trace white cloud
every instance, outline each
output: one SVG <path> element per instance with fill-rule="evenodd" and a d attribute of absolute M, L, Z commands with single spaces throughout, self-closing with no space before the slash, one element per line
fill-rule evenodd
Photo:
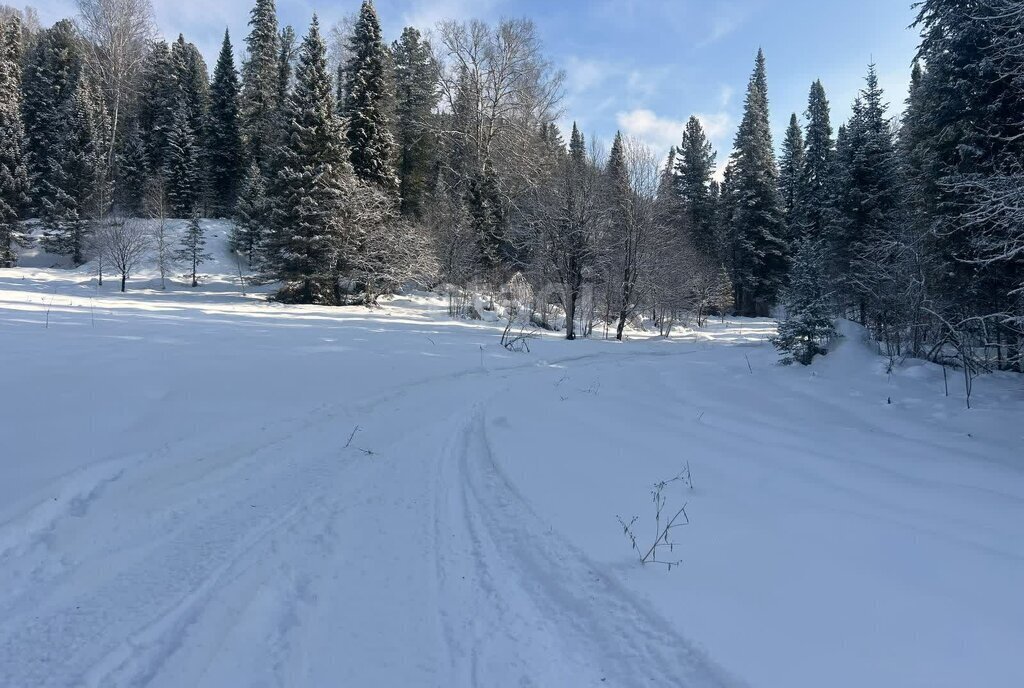
<path fill-rule="evenodd" d="M 696 113 L 695 115 L 701 123 L 708 138 L 714 141 L 719 141 L 729 136 L 732 126 L 732 119 L 729 113 L 723 111 L 714 113 Z"/>
<path fill-rule="evenodd" d="M 654 111 L 644 108 L 640 108 L 628 111 L 619 112 L 616 117 L 618 125 L 624 134 L 637 138 L 653 149 L 658 156 L 666 154 L 671 146 L 678 144 L 681 138 L 685 122 L 668 118 L 659 117 Z"/>

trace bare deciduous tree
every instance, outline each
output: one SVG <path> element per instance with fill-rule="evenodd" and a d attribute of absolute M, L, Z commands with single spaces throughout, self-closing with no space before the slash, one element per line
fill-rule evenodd
<path fill-rule="evenodd" d="M 153 9 L 150 0 L 78 0 L 79 16 L 79 26 L 90 50 L 89 55 L 90 66 L 101 82 L 112 118 L 108 169 L 113 167 L 117 136 L 123 110 L 132 95 L 147 54 L 150 42 L 155 35 Z"/>
<path fill-rule="evenodd" d="M 146 256 L 150 246 L 150 236 L 142 222 L 134 218 L 110 223 L 98 231 L 97 244 L 103 261 L 120 275 L 121 291 L 125 293 L 127 281 Z"/>
<path fill-rule="evenodd" d="M 167 230 L 167 216 L 169 208 L 165 181 L 162 175 L 156 175 L 148 181 L 145 190 L 145 197 L 143 202 L 144 212 L 153 220 L 152 241 L 155 257 L 161 280 L 161 289 L 166 289 L 166 276 L 174 266 L 174 253 Z"/>

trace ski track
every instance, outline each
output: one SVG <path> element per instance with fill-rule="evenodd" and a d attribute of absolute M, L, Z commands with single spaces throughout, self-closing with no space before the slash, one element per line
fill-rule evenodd
<path fill-rule="evenodd" d="M 448 514 L 438 515 L 440 548 L 438 566 L 447 595 L 473 607 L 496 615 L 492 618 L 442 616 L 454 674 L 462 678 L 461 685 L 484 686 L 612 685 L 619 686 L 733 686 L 738 685 L 645 604 L 599 571 L 586 557 L 534 514 L 496 464 L 488 441 L 485 404 L 472 412 L 470 421 L 455 433 L 438 487 L 446 496 Z M 558 647 L 565 663 L 547 667 L 542 660 L 553 648 Z M 464 537 L 449 537 L 445 548 L 442 524 L 456 528 Z M 471 542 L 469 561 L 464 553 L 450 543 Z M 464 573 L 462 578 L 442 575 L 453 568 Z M 508 648 L 515 648 L 515 656 L 508 657 Z"/>

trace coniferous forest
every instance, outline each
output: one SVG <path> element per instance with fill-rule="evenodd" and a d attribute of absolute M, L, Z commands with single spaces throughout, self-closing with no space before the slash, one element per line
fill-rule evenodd
<path fill-rule="evenodd" d="M 42 28 L 32 11 L 0 11 L 0 267 L 15 265 L 18 246 L 39 235 L 48 250 L 79 264 L 128 241 L 123 218 L 233 219 L 232 247 L 254 276 L 279 285 L 276 300 L 333 305 L 368 304 L 413 284 L 452 293 L 452 316 L 464 316 L 469 292 L 497 296 L 518 280 L 531 286 L 538 326 L 561 327 L 566 337 L 617 336 L 642 319 L 668 333 L 675 321 L 729 314 L 780 318 L 776 344 L 786 361 L 805 363 L 828 347 L 837 317 L 861 322 L 890 357 L 923 357 L 971 370 L 1024 370 L 1024 3 L 1020 0 L 923 0 L 916 10 L 920 44 L 907 93 L 883 93 L 874 66 L 869 64 L 849 122 L 834 121 L 825 84 L 809 84 L 806 104 L 770 101 L 770 56 L 756 52 L 733 150 L 715 152 L 698 117 L 691 117 L 671 151 L 653 150 L 622 134 L 605 145 L 576 128 L 560 132 L 564 73 L 547 57 L 530 20 L 446 21 L 434 27 L 407 27 L 393 43 L 386 42 L 371 0 L 340 28 L 280 26 L 273 0 L 256 0 L 244 38 L 227 35 L 213 69 L 187 37 L 159 38 L 148 0 L 79 0 L 79 15 Z M 202 226 L 194 220 L 178 256 L 190 265 L 193 284 L 204 256 Z M 794 111 L 783 141 L 773 141 L 768 107 Z M 905 99 L 902 117 L 893 117 L 889 103 Z"/>

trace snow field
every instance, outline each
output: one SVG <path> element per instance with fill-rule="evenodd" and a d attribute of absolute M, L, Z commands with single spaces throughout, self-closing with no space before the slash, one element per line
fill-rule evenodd
<path fill-rule="evenodd" d="M 28 256 L 27 267 L 0 271 L 0 350 L 7 365 L 0 407 L 6 445 L 0 460 L 0 686 L 858 686 L 1018 686 L 1024 684 L 1018 649 L 1024 646 L 1024 475 L 1022 469 L 1024 386 L 1011 374 L 979 379 L 971 412 L 954 382 L 946 399 L 939 368 L 911 361 L 889 374 L 852 326 L 836 351 L 808 368 L 776 367 L 767 321 L 732 321 L 663 341 L 635 333 L 631 342 L 536 340 L 529 355 L 501 350 L 497 324 L 447 320 L 443 299 L 425 294 L 396 298 L 380 310 L 282 306 L 241 291 L 220 228 L 202 284 L 195 291 L 176 279 L 164 292 L 148 268 L 120 295 L 113 280 L 97 289 L 89 268 L 49 268 L 49 256 Z M 639 535 L 652 531 L 649 487 L 689 462 L 694 487 L 672 486 L 669 505 L 686 503 L 691 523 L 677 533 L 679 568 L 640 567 L 614 517 L 640 515 Z"/>

